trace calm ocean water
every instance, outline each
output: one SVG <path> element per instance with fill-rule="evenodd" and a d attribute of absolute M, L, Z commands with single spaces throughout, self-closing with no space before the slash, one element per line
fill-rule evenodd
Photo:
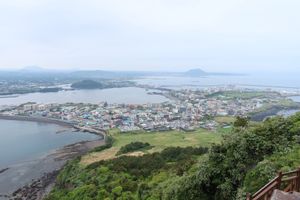
<path fill-rule="evenodd" d="M 177 88 L 200 88 L 213 86 L 226 85 L 234 85 L 247 87 L 266 88 L 289 88 L 300 89 L 300 80 L 298 74 L 258 74 L 254 75 L 249 73 L 248 75 L 236 76 L 215 76 L 193 77 L 149 77 L 142 79 L 136 81 L 141 84 L 146 84 L 156 86 L 160 86 L 172 88 L 176 89 Z"/>
<path fill-rule="evenodd" d="M 79 103 L 97 103 L 101 102 L 116 103 L 139 104 L 150 103 L 160 103 L 169 100 L 161 95 L 149 95 L 146 90 L 142 88 L 132 87 L 127 87 L 125 88 L 86 90 L 63 91 L 51 93 L 34 93 L 19 95 L 16 97 L 0 98 L 0 105 L 16 105 L 32 101 L 39 103 L 64 103 L 68 102 Z M 145 84 L 153 86 L 175 89 L 181 89 L 185 88 L 194 89 L 216 86 L 231 85 L 235 85 L 243 87 L 265 89 L 263 88 L 283 89 L 287 90 L 300 91 L 300 81 L 297 74 L 287 75 L 279 74 L 275 75 L 269 74 L 261 74 L 259 75 L 229 76 L 218 76 L 196 77 L 147 77 L 142 79 L 134 80 L 140 84 Z"/>
<path fill-rule="evenodd" d="M 50 93 L 32 93 L 21 95 L 16 96 L 18 97 L 0 98 L 0 105 L 17 105 L 28 102 L 47 103 L 65 103 L 69 102 L 76 103 L 97 103 L 105 101 L 109 103 L 124 103 L 133 104 L 156 103 L 160 103 L 169 100 L 163 96 L 157 95 L 153 95 L 147 94 L 146 90 L 142 88 L 132 87 L 128 87 L 124 88 L 119 88 L 107 89 L 99 90 L 101 89 L 89 90 L 84 90 L 62 91 Z"/>
<path fill-rule="evenodd" d="M 0 125 L 1 129 L 0 134 L 0 169 L 4 168 L 10 165 L 30 160 L 35 159 L 48 153 L 49 151 L 57 149 L 69 144 L 71 144 L 82 141 L 90 140 L 94 140 L 100 138 L 96 135 L 87 133 L 79 132 L 72 132 L 70 128 L 63 127 L 53 124 L 42 123 L 22 121 L 0 120 Z M 56 132 L 62 130 L 66 130 L 59 133 Z"/>

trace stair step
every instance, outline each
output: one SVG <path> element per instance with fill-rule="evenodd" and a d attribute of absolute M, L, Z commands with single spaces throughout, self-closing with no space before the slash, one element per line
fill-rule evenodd
<path fill-rule="evenodd" d="M 299 197 L 300 197 L 300 193 L 298 192 L 293 192 L 293 194 Z"/>
<path fill-rule="evenodd" d="M 285 192 L 278 190 L 274 190 L 273 194 L 272 195 L 271 200 L 300 200 L 300 193 L 295 192 L 291 193 Z"/>

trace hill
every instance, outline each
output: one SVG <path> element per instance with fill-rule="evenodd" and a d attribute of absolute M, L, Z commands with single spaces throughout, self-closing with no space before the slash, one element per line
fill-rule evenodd
<path fill-rule="evenodd" d="M 42 67 L 36 66 L 27 66 L 19 70 L 19 72 L 26 73 L 41 73 L 45 71 Z"/>
<path fill-rule="evenodd" d="M 198 69 L 193 69 L 189 70 L 184 73 L 183 74 L 183 75 L 188 76 L 204 76 L 209 74 L 207 73 L 201 69 L 197 68 Z"/>
<path fill-rule="evenodd" d="M 261 123 L 256 124 L 246 123 L 240 127 L 237 122 L 231 133 L 226 134 L 221 143 L 213 145 L 207 154 L 205 147 L 178 147 L 166 148 L 158 152 L 137 154 L 133 156 L 123 156 L 83 165 L 79 159 L 69 163 L 59 175 L 55 188 L 47 199 L 106 199 L 146 199 L 179 200 L 183 199 L 190 200 L 200 199 L 207 200 L 221 200 L 245 199 L 246 192 L 252 192 L 268 182 L 277 170 L 285 168 L 292 169 L 299 165 L 299 161 L 300 113 L 288 118 L 278 117 L 271 118 Z M 161 141 L 153 135 L 151 144 L 155 141 Z M 140 137 L 139 141 L 144 142 Z"/>
<path fill-rule="evenodd" d="M 77 89 L 100 89 L 104 88 L 103 84 L 100 83 L 96 81 L 90 80 L 81 80 L 83 81 L 76 82 L 71 85 L 72 88 Z"/>

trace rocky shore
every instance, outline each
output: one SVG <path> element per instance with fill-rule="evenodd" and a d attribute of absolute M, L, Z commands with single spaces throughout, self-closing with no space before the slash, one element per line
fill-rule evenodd
<path fill-rule="evenodd" d="M 65 146 L 62 148 L 49 153 L 47 156 L 38 159 L 28 163 L 24 163 L 17 167 L 17 171 L 16 171 L 16 166 L 9 166 L 9 168 L 0 169 L 0 173 L 3 179 L 1 180 L 8 180 L 17 178 L 15 172 L 23 174 L 24 170 L 35 168 L 34 174 L 26 174 L 26 180 L 33 175 L 34 179 L 29 179 L 26 185 L 19 188 L 18 187 L 14 188 L 9 187 L 11 192 L 7 194 L 0 193 L 0 200 L 40 200 L 44 198 L 51 190 L 54 185 L 56 177 L 67 161 L 73 159 L 77 157 L 85 154 L 96 147 L 100 146 L 105 144 L 105 131 L 100 130 L 96 130 L 77 126 L 74 124 L 59 120 L 46 118 L 26 116 L 12 116 L 0 115 L 0 119 L 10 120 L 29 121 L 48 123 L 56 124 L 68 128 L 72 128 L 76 130 L 81 131 L 87 132 L 101 136 L 101 138 L 97 140 L 91 141 L 85 141 Z M 17 177 L 23 180 L 24 175 L 20 176 L 22 177 Z"/>
<path fill-rule="evenodd" d="M 52 171 L 43 174 L 40 178 L 32 180 L 31 182 L 24 186 L 16 190 L 10 194 L 0 194 L 0 199 L 11 200 L 42 200 L 51 190 L 55 183 L 56 177 L 67 161 L 75 158 L 84 154 L 98 146 L 105 144 L 105 142 L 102 138 L 101 140 L 89 141 L 81 142 L 74 144 L 68 145 L 61 149 L 56 151 L 44 158 L 45 163 L 51 163 L 56 162 L 55 166 Z"/>
<path fill-rule="evenodd" d="M 56 170 L 54 171 L 49 173 L 45 173 L 41 178 L 37 180 L 33 180 L 33 181 L 31 184 L 27 185 L 22 188 L 20 188 L 13 193 L 9 198 L 11 200 L 40 200 L 44 198 L 45 196 L 51 189 L 59 172 L 60 171 Z"/>

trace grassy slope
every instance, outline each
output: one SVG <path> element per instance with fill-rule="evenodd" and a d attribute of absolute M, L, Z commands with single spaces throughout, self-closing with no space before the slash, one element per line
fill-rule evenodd
<path fill-rule="evenodd" d="M 119 150 L 123 146 L 132 142 L 138 141 L 143 142 L 148 142 L 153 148 L 144 152 L 139 152 L 131 153 L 131 155 L 141 155 L 144 153 L 149 153 L 162 151 L 164 148 L 172 146 L 174 147 L 201 146 L 209 146 L 213 143 L 219 143 L 221 140 L 221 134 L 229 131 L 221 129 L 216 132 L 209 131 L 202 129 L 195 130 L 197 131 L 187 133 L 178 131 L 157 132 L 151 133 L 144 132 L 131 134 L 132 133 L 119 133 L 119 131 L 115 130 L 110 131 L 110 133 L 114 138 L 115 140 L 112 148 L 99 152 L 94 152 L 82 157 L 81 164 L 87 165 L 97 161 L 110 159 L 116 157 L 115 155 Z"/>
<path fill-rule="evenodd" d="M 235 121 L 235 117 L 231 116 L 217 116 L 216 118 L 215 116 L 215 121 L 222 124 L 223 123 L 231 124 Z"/>
<path fill-rule="evenodd" d="M 269 95 L 273 95 L 277 93 L 273 92 L 259 91 L 242 91 L 244 92 L 238 91 L 225 91 L 223 92 L 217 92 L 213 94 L 209 95 L 212 97 L 217 97 L 224 96 L 224 99 L 234 99 L 238 98 L 245 99 L 260 98 L 265 97 Z"/>

